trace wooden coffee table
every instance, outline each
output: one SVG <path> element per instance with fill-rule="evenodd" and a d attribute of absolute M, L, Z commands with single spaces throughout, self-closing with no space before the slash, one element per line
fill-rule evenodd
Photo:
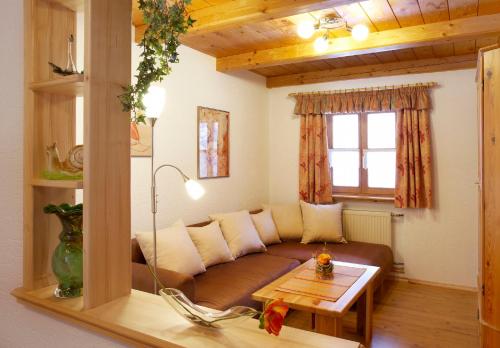
<path fill-rule="evenodd" d="M 362 273 L 352 284 L 341 289 L 343 278 L 340 274 L 327 284 L 310 281 L 311 288 L 304 289 L 304 280 L 299 278 L 300 282 L 294 282 L 298 278 L 314 269 L 315 261 L 312 259 L 259 290 L 252 295 L 253 299 L 264 303 L 269 300 L 282 298 L 289 307 L 296 310 L 312 313 L 313 327 L 316 332 L 338 337 L 342 337 L 342 318 L 357 300 L 357 330 L 359 334 L 364 336 L 366 345 L 371 344 L 372 332 L 373 288 L 373 280 L 380 271 L 380 267 L 334 261 L 335 269 L 350 269 L 355 272 Z M 307 291 L 317 286 L 324 290 L 331 290 L 332 294 L 340 294 L 336 300 L 322 298 L 315 293 L 311 294 Z M 342 291 L 336 291 L 336 285 Z M 284 291 L 285 288 L 294 292 Z"/>

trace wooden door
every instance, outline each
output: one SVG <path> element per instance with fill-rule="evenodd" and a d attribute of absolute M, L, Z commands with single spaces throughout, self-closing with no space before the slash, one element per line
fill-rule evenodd
<path fill-rule="evenodd" d="M 482 110 L 482 166 L 481 201 L 482 205 L 481 220 L 481 238 L 480 262 L 481 266 L 480 279 L 480 311 L 482 347 L 500 347 L 500 216 L 500 48 L 482 51 L 482 66 L 480 70 L 482 77 L 482 100 L 479 105 Z"/>

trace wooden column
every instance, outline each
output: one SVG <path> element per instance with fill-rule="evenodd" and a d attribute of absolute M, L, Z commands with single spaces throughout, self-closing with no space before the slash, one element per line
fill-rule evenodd
<path fill-rule="evenodd" d="M 85 43 L 84 140 L 85 147 L 84 178 L 84 297 L 85 308 L 93 308 L 122 296 L 129 294 L 131 290 L 130 218 L 130 135 L 129 114 L 123 112 L 118 96 L 123 92 L 121 88 L 131 82 L 131 2 L 120 0 L 85 0 Z"/>
<path fill-rule="evenodd" d="M 480 261 L 480 303 L 481 337 L 482 347 L 500 347 L 500 341 L 500 198 L 500 48 L 487 49 L 480 53 L 482 57 L 480 61 L 480 108 L 482 116 L 481 151 L 481 206 Z"/>

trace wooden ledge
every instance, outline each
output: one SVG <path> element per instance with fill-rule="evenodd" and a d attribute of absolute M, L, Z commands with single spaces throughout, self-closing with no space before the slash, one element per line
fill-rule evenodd
<path fill-rule="evenodd" d="M 32 181 L 32 185 L 36 187 L 43 187 L 58 188 L 79 189 L 83 189 L 83 180 L 57 180 L 37 179 L 33 179 Z"/>
<path fill-rule="evenodd" d="M 359 201 L 378 202 L 389 203 L 394 202 L 394 197 L 384 196 L 363 196 L 359 195 L 339 194 L 334 194 L 333 196 L 334 200 L 343 201 L 348 201 L 350 200 L 355 201 Z"/>
<path fill-rule="evenodd" d="M 19 301 L 86 328 L 104 334 L 133 346 L 162 347 L 253 347 L 257 346 L 266 347 L 298 347 L 360 348 L 359 343 L 284 326 L 279 337 L 270 336 L 264 331 L 258 329 L 258 320 L 250 319 L 236 326 L 222 330 L 214 330 L 194 326 L 183 319 L 159 296 L 135 290 L 129 295 L 89 310 L 83 309 L 83 298 L 67 299 L 58 299 L 53 296 L 54 286 L 32 291 L 28 291 L 23 288 L 14 289 L 12 293 Z"/>
<path fill-rule="evenodd" d="M 63 77 L 59 77 L 53 80 L 33 82 L 30 85 L 30 89 L 36 92 L 73 96 L 83 96 L 85 80 L 84 75 L 80 74 L 76 74 Z"/>

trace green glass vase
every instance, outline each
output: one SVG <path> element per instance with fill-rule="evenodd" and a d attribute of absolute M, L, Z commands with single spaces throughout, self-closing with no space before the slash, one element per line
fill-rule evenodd
<path fill-rule="evenodd" d="M 83 239 L 82 228 L 83 204 L 74 205 L 62 204 L 58 206 L 49 205 L 44 208 L 44 212 L 48 214 L 54 214 L 60 219 L 62 226 L 62 231 L 59 235 L 60 242 L 56 248 L 52 257 L 52 269 L 59 282 L 58 286 L 54 293 L 57 298 L 68 298 L 77 297 L 82 295 L 83 281 Z"/>

